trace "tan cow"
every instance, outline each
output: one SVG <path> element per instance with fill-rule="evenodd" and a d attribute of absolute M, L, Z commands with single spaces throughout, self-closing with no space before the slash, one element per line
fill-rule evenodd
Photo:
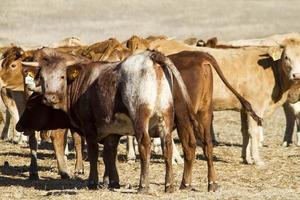
<path fill-rule="evenodd" d="M 267 48 L 259 47 L 255 47 L 227 49 L 218 49 L 194 47 L 178 42 L 165 40 L 151 43 L 150 46 L 154 47 L 158 50 L 168 55 L 174 53 L 184 50 L 198 50 L 210 53 L 216 59 L 229 82 L 245 99 L 249 100 L 258 115 L 264 117 L 270 114 L 287 100 L 288 93 L 291 87 L 296 84 L 300 74 L 298 63 L 300 59 L 298 52 L 300 49 L 300 45 L 288 45 L 283 49 L 279 47 Z M 262 131 L 262 127 L 257 126 L 257 124 L 242 111 L 236 100 L 216 75 L 214 73 L 214 93 L 213 97 L 214 105 L 214 110 L 236 110 L 241 111 L 242 128 L 243 138 L 243 144 L 242 157 L 246 163 L 254 163 L 261 166 L 264 162 L 260 159 L 258 147 L 258 137 Z M 273 57 L 276 61 L 272 61 Z"/>

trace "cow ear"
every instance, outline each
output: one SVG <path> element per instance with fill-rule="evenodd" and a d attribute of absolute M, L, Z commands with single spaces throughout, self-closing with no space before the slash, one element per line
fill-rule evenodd
<path fill-rule="evenodd" d="M 75 65 L 71 65 L 67 67 L 67 75 L 68 81 L 72 81 L 76 79 L 80 74 L 81 73 L 81 69 L 82 69 L 80 64 L 73 64 Z"/>
<path fill-rule="evenodd" d="M 274 60 L 272 61 L 276 61 L 280 59 L 283 51 L 283 49 L 278 47 L 270 47 L 267 52 L 269 56 Z"/>

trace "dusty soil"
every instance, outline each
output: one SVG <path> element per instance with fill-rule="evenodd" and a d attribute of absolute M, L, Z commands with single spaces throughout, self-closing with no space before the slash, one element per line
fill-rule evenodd
<path fill-rule="evenodd" d="M 106 189 L 102 189 L 95 191 L 89 191 L 86 187 L 86 182 L 89 163 L 85 162 L 85 174 L 74 180 L 61 180 L 57 173 L 56 161 L 52 149 L 43 149 L 39 150 L 39 159 L 40 181 L 28 181 L 28 165 L 30 161 L 28 155 L 29 149 L 22 146 L 16 145 L 6 142 L 0 141 L 0 185 L 2 189 L 0 195 L 0 199 L 119 199 L 226 199 L 296 199 L 300 197 L 300 175 L 299 171 L 300 159 L 299 147 L 293 146 L 286 148 L 281 147 L 282 135 L 284 130 L 285 122 L 281 108 L 271 117 L 265 121 L 265 145 L 261 150 L 261 154 L 267 164 L 263 167 L 258 167 L 251 165 L 242 164 L 240 156 L 241 152 L 241 138 L 239 116 L 238 112 L 217 112 L 215 116 L 215 125 L 221 145 L 214 149 L 215 159 L 215 164 L 217 171 L 218 178 L 221 188 L 219 192 L 213 193 L 208 193 L 206 184 L 207 180 L 206 176 L 207 168 L 200 147 L 197 148 L 197 157 L 193 174 L 193 183 L 194 191 L 177 191 L 172 194 L 165 194 L 163 185 L 164 181 L 164 163 L 160 156 L 152 156 L 150 170 L 150 195 L 144 195 L 136 194 L 136 191 L 139 179 L 140 162 L 130 163 L 125 163 L 125 144 L 121 143 L 119 147 L 119 153 L 118 166 L 122 188 L 120 191 L 110 191 Z M 175 185 L 179 188 L 183 167 L 181 165 L 174 166 Z M 102 177 L 104 165 L 101 158 L 99 158 L 100 177 Z M 74 159 L 69 159 L 69 164 L 70 170 L 74 168 Z M 74 152 L 71 152 L 70 158 L 74 158 Z M 5 161 L 9 162 L 9 166 L 4 166 Z"/>
<path fill-rule="evenodd" d="M 128 0 L 114 1 L 99 1 L 89 0 L 81 1 L 61 0 L 49 1 L 45 0 L 37 1 L 25 0 L 21 1 L 13 0 L 3 0 L 0 6 L 0 44 L 4 45 L 12 43 L 23 45 L 45 45 L 69 36 L 78 36 L 86 43 L 91 43 L 113 37 L 124 40 L 134 34 L 144 36 L 161 34 L 171 36 L 175 36 L 180 39 L 193 36 L 204 39 L 215 36 L 225 40 L 260 37 L 277 33 L 300 31 L 299 16 L 300 1 L 294 0 L 287 1 L 267 0 L 228 0 L 224 1 L 212 0 L 195 0 L 183 1 L 179 0 L 151 1 Z M 221 188 L 219 192 L 213 193 L 207 193 L 206 176 L 207 167 L 202 155 L 202 151 L 198 147 L 193 180 L 194 192 L 177 191 L 172 194 L 164 194 L 163 190 L 164 176 L 164 167 L 163 160 L 159 157 L 153 157 L 151 161 L 151 188 L 149 196 L 136 194 L 136 190 L 139 178 L 139 163 L 126 163 L 124 158 L 125 150 L 125 145 L 121 144 L 119 148 L 119 158 L 118 165 L 123 191 L 110 191 L 105 189 L 94 191 L 87 190 L 85 181 L 87 177 L 87 173 L 75 180 L 60 180 L 57 171 L 56 162 L 52 149 L 39 149 L 39 159 L 40 181 L 28 181 L 29 149 L 0 140 L 0 199 L 128 199 L 258 199 L 300 199 L 300 174 L 299 170 L 300 158 L 299 148 L 294 146 L 286 148 L 280 147 L 285 124 L 282 110 L 278 110 L 271 118 L 265 120 L 265 146 L 260 150 L 267 166 L 259 167 L 242 164 L 240 156 L 241 152 L 241 139 L 239 114 L 235 112 L 217 112 L 215 118 L 215 125 L 221 145 L 215 149 L 215 163 Z M 179 188 L 183 166 L 174 166 L 175 184 Z M 103 161 L 99 158 L 100 173 L 103 173 Z M 69 159 L 69 167 L 73 169 L 75 159 Z M 88 163 L 85 161 L 85 171 L 88 172 Z M 7 160 L 10 166 L 3 166 Z M 132 190 L 124 190 L 130 185 Z"/>

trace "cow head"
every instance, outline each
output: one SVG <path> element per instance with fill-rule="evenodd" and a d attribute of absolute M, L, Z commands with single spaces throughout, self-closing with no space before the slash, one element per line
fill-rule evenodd
<path fill-rule="evenodd" d="M 31 73 L 39 73 L 33 75 L 38 78 L 38 82 L 41 86 L 42 92 L 44 95 L 44 103 L 51 106 L 56 109 L 61 109 L 66 111 L 67 107 L 67 84 L 73 81 L 80 74 L 81 68 L 79 65 L 83 60 L 74 56 L 62 53 L 50 48 L 45 48 L 38 51 L 38 56 L 34 57 L 34 62 L 30 62 L 34 66 L 38 65 L 41 70 Z M 30 65 L 30 63 L 25 64 Z"/>
<path fill-rule="evenodd" d="M 0 76 L 2 84 L 2 87 L 13 89 L 23 88 L 22 70 L 22 66 L 21 61 L 23 55 L 24 57 L 24 52 L 21 48 L 14 46 L 12 46 L 5 51 L 2 56 L 1 63 L 1 67 Z"/>
<path fill-rule="evenodd" d="M 300 45 L 294 44 L 292 45 L 288 45 L 282 48 L 277 47 L 271 48 L 269 50 L 269 54 L 273 59 L 274 61 L 279 60 L 280 64 L 281 62 L 281 67 L 284 74 L 287 75 L 288 79 L 294 83 L 300 81 Z"/>

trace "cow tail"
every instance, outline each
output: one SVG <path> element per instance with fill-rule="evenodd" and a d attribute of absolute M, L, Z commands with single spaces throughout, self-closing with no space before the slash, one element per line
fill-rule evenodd
<path fill-rule="evenodd" d="M 217 62 L 214 58 L 214 57 L 208 54 L 206 55 L 209 56 L 212 63 L 212 65 L 215 70 L 223 82 L 230 90 L 238 99 L 242 105 L 243 107 L 251 116 L 257 123 L 260 127 L 262 124 L 263 119 L 256 114 L 251 105 L 249 101 L 248 101 L 237 92 L 231 85 L 227 80 L 224 75 Z"/>
<path fill-rule="evenodd" d="M 171 60 L 167 57 L 158 51 L 152 50 L 150 56 L 153 61 L 164 67 L 167 67 L 171 72 L 175 78 L 177 82 L 182 95 L 187 107 L 188 115 L 193 127 L 193 129 L 197 136 L 204 137 L 200 134 L 199 125 L 197 119 L 192 106 L 192 102 L 189 94 L 188 94 L 186 86 L 179 72 Z M 200 137 L 201 141 L 205 141 L 205 139 Z"/>

